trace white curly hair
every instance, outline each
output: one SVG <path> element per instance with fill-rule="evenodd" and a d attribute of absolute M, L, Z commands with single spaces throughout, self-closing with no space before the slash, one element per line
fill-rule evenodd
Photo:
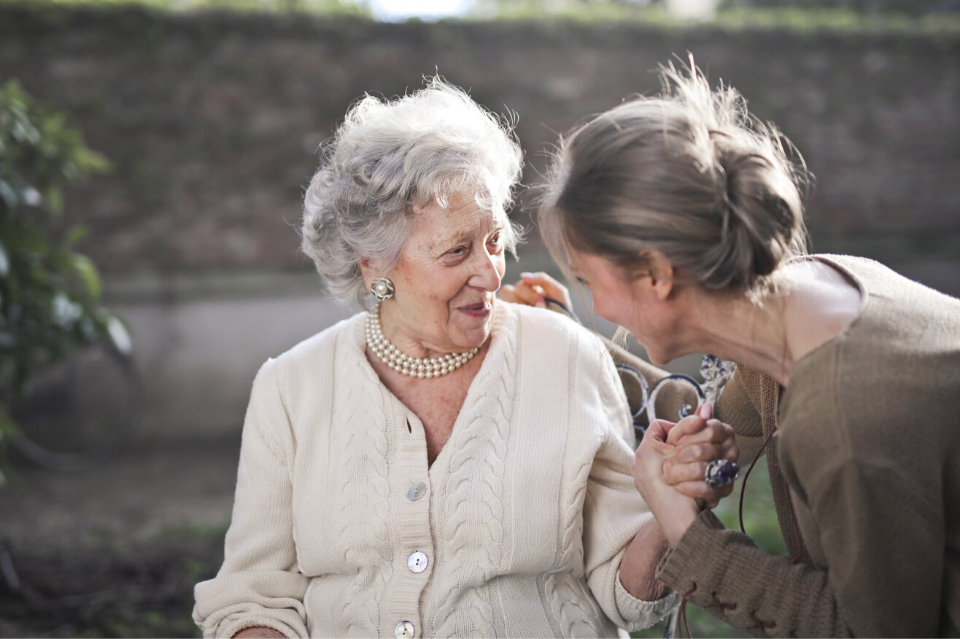
<path fill-rule="evenodd" d="M 522 170 L 522 152 L 513 130 L 516 122 L 516 115 L 500 116 L 476 104 L 467 93 L 437 76 L 425 79 L 426 87 L 411 94 L 390 100 L 366 95 L 350 108 L 333 138 L 322 147 L 321 164 L 306 190 L 301 231 L 303 252 L 311 258 L 328 292 L 342 303 L 357 299 L 363 307 L 371 302 L 360 271 L 360 259 L 371 259 L 383 266 L 384 275 L 396 264 L 413 227 L 415 209 L 434 202 L 445 208 L 453 194 L 471 194 L 480 207 L 504 218 L 504 246 L 513 253 L 520 238 L 520 228 L 505 218 Z"/>

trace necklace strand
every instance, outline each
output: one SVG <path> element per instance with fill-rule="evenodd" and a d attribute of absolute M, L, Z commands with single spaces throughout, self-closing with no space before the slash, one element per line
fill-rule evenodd
<path fill-rule="evenodd" d="M 379 307 L 375 310 L 367 314 L 365 327 L 366 341 L 375 355 L 389 367 L 405 375 L 418 378 L 432 378 L 441 376 L 456 370 L 469 361 L 479 352 L 479 347 L 460 353 L 450 353 L 437 358 L 416 358 L 405 355 L 391 342 L 383 334 L 380 322 Z"/>

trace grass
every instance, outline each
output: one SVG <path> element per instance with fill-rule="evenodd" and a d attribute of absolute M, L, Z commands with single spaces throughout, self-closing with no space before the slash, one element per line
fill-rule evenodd
<path fill-rule="evenodd" d="M 0 636 L 93 637 L 196 637 L 201 636 L 191 617 L 194 585 L 215 575 L 223 559 L 225 527 L 187 527 L 175 529 L 144 542 L 122 542 L 106 539 L 65 539 L 59 548 L 9 548 L 9 557 L 19 579 L 16 590 L 0 579 Z"/>

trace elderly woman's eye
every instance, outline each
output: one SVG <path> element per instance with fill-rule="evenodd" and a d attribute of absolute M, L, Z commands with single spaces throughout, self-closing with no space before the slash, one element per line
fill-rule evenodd
<path fill-rule="evenodd" d="M 581 277 L 576 277 L 577 282 L 582 286 L 587 287 L 588 285 L 588 281 Z"/>

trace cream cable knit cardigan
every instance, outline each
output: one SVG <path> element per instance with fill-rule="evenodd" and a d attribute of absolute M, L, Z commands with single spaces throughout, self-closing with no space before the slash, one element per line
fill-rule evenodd
<path fill-rule="evenodd" d="M 424 430 L 418 418 L 384 387 L 364 356 L 364 313 L 333 326 L 265 364 L 256 377 L 244 427 L 235 503 L 223 567 L 216 578 L 196 585 L 194 618 L 206 637 L 226 636 L 253 625 L 273 627 L 290 637 L 405 636 L 561 637 L 616 636 L 616 626 L 633 631 L 653 624 L 677 602 L 673 595 L 652 603 L 635 599 L 621 585 L 618 572 L 623 552 L 650 513 L 631 481 L 630 417 L 618 376 L 599 338 L 554 312 L 498 302 L 489 351 L 471 387 L 449 439 L 433 466 L 428 468 Z"/>

